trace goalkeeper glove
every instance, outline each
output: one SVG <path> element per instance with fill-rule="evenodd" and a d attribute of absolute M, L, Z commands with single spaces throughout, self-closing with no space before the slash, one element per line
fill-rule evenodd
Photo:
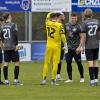
<path fill-rule="evenodd" d="M 68 49 L 67 44 L 66 42 L 64 46 L 62 49 L 64 50 L 64 54 L 68 53 Z"/>

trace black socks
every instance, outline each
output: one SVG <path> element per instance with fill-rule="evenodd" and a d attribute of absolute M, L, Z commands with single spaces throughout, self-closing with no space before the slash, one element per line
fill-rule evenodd
<path fill-rule="evenodd" d="M 90 80 L 98 79 L 99 68 L 97 67 L 89 67 L 89 70 Z"/>
<path fill-rule="evenodd" d="M 67 69 L 68 77 L 71 81 L 72 79 L 72 67 L 71 63 L 67 63 Z"/>
<path fill-rule="evenodd" d="M 99 69 L 98 67 L 94 67 L 94 78 L 97 79 L 98 79 Z"/>
<path fill-rule="evenodd" d="M 8 66 L 4 66 L 3 71 L 5 80 L 8 80 Z"/>
<path fill-rule="evenodd" d="M 58 74 L 60 74 L 61 70 L 61 61 L 58 65 L 57 75 Z"/>
<path fill-rule="evenodd" d="M 15 66 L 14 73 L 14 79 L 18 79 L 19 73 L 19 66 Z"/>

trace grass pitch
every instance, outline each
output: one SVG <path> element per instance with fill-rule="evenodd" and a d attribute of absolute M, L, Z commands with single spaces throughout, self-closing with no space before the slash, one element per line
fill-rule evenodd
<path fill-rule="evenodd" d="M 41 62 L 24 62 L 26 63 L 21 63 L 21 68 L 20 79 L 24 85 L 22 86 L 13 86 L 13 64 L 10 64 L 9 69 L 9 74 L 10 86 L 0 86 L 0 100 L 100 100 L 100 86 L 92 87 L 89 86 L 89 81 L 88 83 L 89 78 L 88 74 L 88 70 L 87 66 L 85 62 L 83 62 L 85 75 L 85 83 L 81 83 L 79 82 L 80 78 L 79 74 L 78 69 L 75 63 L 73 63 L 73 78 L 74 82 L 72 83 L 64 84 L 64 81 L 61 81 L 57 82 L 61 85 L 57 86 L 51 86 L 50 82 L 51 72 L 50 74 L 51 68 L 49 69 L 48 80 L 47 78 L 48 82 L 47 85 L 43 86 L 40 86 L 40 84 L 42 77 L 42 73 L 43 63 Z M 64 61 L 62 65 L 62 69 L 61 74 L 62 78 L 67 79 L 66 66 L 66 62 Z M 3 81 L 3 76 L 2 79 Z M 100 63 L 99 64 L 100 66 Z"/>

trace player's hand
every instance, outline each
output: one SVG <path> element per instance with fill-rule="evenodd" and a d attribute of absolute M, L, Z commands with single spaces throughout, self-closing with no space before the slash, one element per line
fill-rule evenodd
<path fill-rule="evenodd" d="M 61 48 L 64 50 L 64 54 L 68 53 L 68 48 L 66 47 Z"/>
<path fill-rule="evenodd" d="M 64 54 L 68 53 L 68 51 L 67 42 L 62 49 L 64 50 Z"/>
<path fill-rule="evenodd" d="M 0 46 L 3 51 L 4 48 L 4 44 L 2 43 L 1 42 Z"/>
<path fill-rule="evenodd" d="M 24 48 L 22 47 L 24 46 L 20 46 L 16 45 L 15 51 L 17 51 Z"/>
<path fill-rule="evenodd" d="M 79 54 L 81 53 L 81 47 L 77 47 L 79 48 L 76 48 L 76 53 Z"/>
<path fill-rule="evenodd" d="M 16 51 L 18 51 L 19 50 L 19 46 L 17 44 L 15 50 Z"/>

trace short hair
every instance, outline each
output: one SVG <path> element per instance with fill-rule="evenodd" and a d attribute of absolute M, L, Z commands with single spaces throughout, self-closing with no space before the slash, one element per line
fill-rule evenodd
<path fill-rule="evenodd" d="M 76 17 L 78 15 L 76 13 L 72 13 L 71 16 Z"/>
<path fill-rule="evenodd" d="M 0 17 L 0 21 L 4 21 L 4 19 L 1 15 Z"/>
<path fill-rule="evenodd" d="M 93 12 L 92 9 L 88 8 L 86 9 L 85 9 L 84 13 L 83 13 L 85 18 L 91 18 L 93 16 Z"/>
<path fill-rule="evenodd" d="M 56 16 L 58 17 L 65 14 L 61 11 L 57 11 L 59 12 L 56 12 Z"/>
<path fill-rule="evenodd" d="M 57 13 L 56 14 L 57 18 L 58 17 L 62 15 L 63 14 Z"/>
<path fill-rule="evenodd" d="M 3 15 L 4 20 L 7 20 L 8 19 L 9 15 L 12 15 L 8 12 L 5 12 Z"/>
<path fill-rule="evenodd" d="M 52 13 L 50 16 L 50 18 L 56 18 L 56 16 L 57 18 L 56 13 Z"/>

